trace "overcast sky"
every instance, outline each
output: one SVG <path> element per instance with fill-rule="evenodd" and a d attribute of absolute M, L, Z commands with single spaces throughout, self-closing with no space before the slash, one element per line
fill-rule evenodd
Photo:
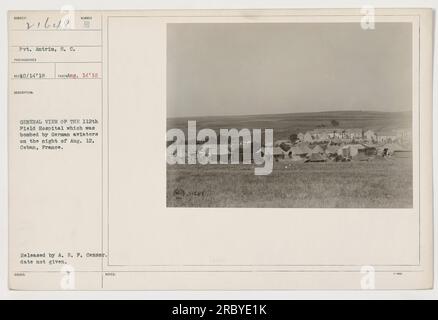
<path fill-rule="evenodd" d="M 258 23 L 234 24 L 169 24 L 167 34 L 167 117 L 261 114 L 351 110 L 403 111 L 412 109 L 412 34 L 411 23 L 386 23 L 376 24 L 376 30 L 362 30 L 359 23 L 297 23 L 293 24 L 275 23 Z"/>

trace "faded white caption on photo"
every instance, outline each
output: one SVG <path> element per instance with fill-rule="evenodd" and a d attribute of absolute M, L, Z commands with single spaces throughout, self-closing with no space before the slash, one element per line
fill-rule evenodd
<path fill-rule="evenodd" d="M 360 22 L 361 28 L 364 30 L 374 30 L 375 28 L 375 8 L 372 6 L 363 6 L 360 11 L 362 16 Z"/>

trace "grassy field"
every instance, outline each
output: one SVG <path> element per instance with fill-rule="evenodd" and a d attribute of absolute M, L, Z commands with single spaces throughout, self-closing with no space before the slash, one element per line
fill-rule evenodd
<path fill-rule="evenodd" d="M 412 208 L 413 191 L 412 186 L 412 158 L 392 158 L 386 159 L 380 158 L 365 162 L 338 162 L 312 163 L 280 162 L 274 163 L 274 171 L 269 176 L 254 176 L 254 165 L 168 165 L 167 172 L 167 207 L 273 207 L 314 208 Z"/>

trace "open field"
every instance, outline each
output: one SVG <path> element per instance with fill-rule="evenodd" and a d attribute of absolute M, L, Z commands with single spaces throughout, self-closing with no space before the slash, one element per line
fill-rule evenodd
<path fill-rule="evenodd" d="M 254 165 L 180 165 L 168 166 L 167 173 L 167 207 L 282 207 L 305 208 L 412 208 L 413 191 L 412 186 L 412 158 L 377 158 L 371 161 L 356 162 L 299 163 L 286 161 L 274 163 L 274 171 L 269 176 L 254 176 Z"/>

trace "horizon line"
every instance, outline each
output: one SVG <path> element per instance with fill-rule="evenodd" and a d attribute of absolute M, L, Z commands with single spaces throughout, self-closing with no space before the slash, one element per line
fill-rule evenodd
<path fill-rule="evenodd" d="M 273 113 L 239 114 L 235 114 L 221 115 L 217 114 L 213 115 L 198 115 L 180 116 L 176 116 L 166 117 L 166 119 L 170 119 L 193 118 L 197 118 L 218 117 L 229 117 L 250 116 L 248 117 L 255 116 L 263 116 L 280 115 L 301 114 L 324 113 L 329 113 L 350 112 L 363 113 L 367 112 L 378 113 L 399 113 L 412 112 L 412 110 L 389 111 L 369 110 L 334 110 L 332 111 L 317 111 L 301 112 L 277 113 Z"/>

